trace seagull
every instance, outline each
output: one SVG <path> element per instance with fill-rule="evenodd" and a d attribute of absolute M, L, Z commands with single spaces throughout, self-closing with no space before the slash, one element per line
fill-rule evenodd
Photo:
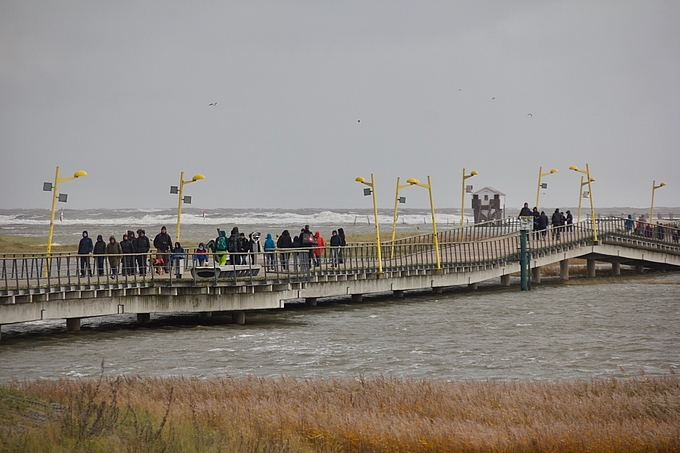
<path fill-rule="evenodd" d="M 213 102 L 215 103 L 210 103 L 209 106 L 215 106 L 219 103 L 217 102 Z"/>
<path fill-rule="evenodd" d="M 533 117 L 532 113 L 528 113 L 527 116 L 532 117 Z"/>
<path fill-rule="evenodd" d="M 462 89 L 458 89 L 458 91 L 462 91 Z"/>
<path fill-rule="evenodd" d="M 492 100 L 495 100 L 496 98 L 497 97 L 492 97 Z"/>
<path fill-rule="evenodd" d="M 360 119 L 356 120 L 360 123 L 361 120 Z"/>

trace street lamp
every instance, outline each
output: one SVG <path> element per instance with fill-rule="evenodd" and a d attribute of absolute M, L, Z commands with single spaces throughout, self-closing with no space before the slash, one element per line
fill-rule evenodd
<path fill-rule="evenodd" d="M 67 202 L 67 194 L 59 194 L 58 189 L 59 183 L 75 179 L 83 176 L 87 176 L 87 173 L 83 170 L 76 171 L 72 177 L 59 178 L 60 168 L 58 165 L 56 168 L 55 180 L 54 184 L 47 182 L 43 182 L 43 191 L 53 191 L 51 213 L 48 238 L 47 251 L 48 255 L 51 251 L 56 205 L 57 200 L 61 202 Z"/>
<path fill-rule="evenodd" d="M 465 186 L 465 181 L 469 178 L 474 177 L 472 176 L 478 175 L 478 172 L 473 170 L 469 175 L 466 175 L 466 171 L 463 167 L 462 180 L 462 192 L 461 196 L 462 198 L 461 219 L 461 223 L 460 236 L 459 240 L 463 241 L 462 240 L 463 235 L 464 219 L 465 191 L 466 187 Z"/>
<path fill-rule="evenodd" d="M 394 243 L 396 235 L 396 226 L 397 220 L 398 204 L 407 202 L 405 197 L 399 197 L 399 190 L 408 187 L 412 185 L 409 179 L 407 184 L 400 185 L 400 177 L 397 177 L 396 193 L 395 200 L 394 212 L 392 232 L 391 241 L 392 239 L 391 252 L 391 258 L 395 257 L 394 256 Z"/>
<path fill-rule="evenodd" d="M 171 186 L 170 191 L 171 194 L 179 194 L 177 214 L 176 238 L 175 242 L 179 242 L 180 236 L 180 219 L 181 215 L 182 203 L 191 204 L 191 196 L 183 197 L 183 189 L 184 185 L 200 180 L 205 179 L 205 176 L 201 174 L 195 174 L 191 180 L 184 180 L 184 172 L 181 172 L 180 178 L 180 182 L 179 186 Z"/>
<path fill-rule="evenodd" d="M 588 162 L 585 170 L 580 170 L 575 166 L 570 166 L 569 169 L 586 175 L 587 182 L 584 184 L 588 184 L 589 199 L 591 210 L 591 218 L 594 236 L 594 242 L 597 243 L 598 241 L 596 224 L 594 208 L 592 196 L 592 189 L 591 184 L 594 180 L 590 175 Z M 580 211 L 579 214 L 580 217 Z"/>
<path fill-rule="evenodd" d="M 541 180 L 543 176 L 547 176 L 558 172 L 558 170 L 554 168 L 552 169 L 547 173 L 542 173 L 542 167 L 539 167 L 538 187 L 537 192 L 536 202 L 535 206 L 539 209 L 539 204 L 540 190 L 543 188 L 547 188 L 547 184 L 542 185 Z"/>
<path fill-rule="evenodd" d="M 374 211 L 374 218 L 376 234 L 377 257 L 378 259 L 378 273 L 382 274 L 383 270 L 382 268 L 381 249 L 380 234 L 379 229 L 378 216 L 376 195 L 375 186 L 374 176 L 375 175 L 371 174 L 371 182 L 366 182 L 364 178 L 360 176 L 355 179 L 355 181 L 363 184 L 368 186 L 370 188 L 364 190 L 364 195 L 367 196 L 372 194 L 373 205 Z"/>
<path fill-rule="evenodd" d="M 580 186 L 579 201 L 577 215 L 577 220 L 576 224 L 578 225 L 580 221 L 580 217 L 582 201 L 583 198 L 582 193 L 582 189 L 585 185 L 589 185 L 587 181 L 584 181 L 584 177 L 582 175 L 580 181 Z M 590 177 L 590 182 L 594 182 L 595 178 Z"/>
<path fill-rule="evenodd" d="M 649 223 L 653 223 L 653 218 L 654 198 L 654 193 L 656 189 L 666 186 L 666 182 L 662 182 L 657 186 L 654 179 L 652 189 L 652 194 L 650 210 Z"/>
<path fill-rule="evenodd" d="M 407 181 L 410 185 L 414 185 L 419 186 L 425 188 L 429 190 L 429 194 L 431 210 L 432 221 L 433 225 L 433 230 L 434 244 L 436 256 L 437 269 L 441 269 L 440 259 L 440 255 L 438 239 L 433 201 L 432 188 L 430 176 L 428 176 L 428 184 L 423 184 L 418 180 L 410 177 Z"/>

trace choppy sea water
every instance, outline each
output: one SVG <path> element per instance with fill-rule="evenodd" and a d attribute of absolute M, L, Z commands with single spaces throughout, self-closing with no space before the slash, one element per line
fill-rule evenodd
<path fill-rule="evenodd" d="M 0 344 L 0 383 L 10 380 L 96 377 L 103 371 L 108 375 L 193 376 L 203 378 L 228 375 L 351 377 L 387 374 L 404 377 L 458 380 L 565 380 L 627 374 L 663 375 L 680 364 L 680 274 L 660 274 L 638 278 L 623 277 L 617 283 L 579 284 L 543 284 L 528 292 L 520 292 L 517 284 L 505 289 L 490 283 L 473 292 L 463 287 L 436 295 L 426 292 L 407 293 L 406 299 L 395 299 L 390 293 L 366 297 L 359 303 L 343 297 L 324 301 L 314 308 L 300 303 L 288 304 L 285 309 L 248 313 L 246 325 L 234 325 L 223 319 L 201 320 L 196 316 L 153 316 L 150 326 L 138 327 L 134 315 L 83 319 L 81 332 L 66 333 L 64 321 L 47 321 L 3 326 Z"/>

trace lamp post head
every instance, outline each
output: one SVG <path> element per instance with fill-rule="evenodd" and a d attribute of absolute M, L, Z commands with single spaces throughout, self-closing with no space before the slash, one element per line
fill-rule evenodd
<path fill-rule="evenodd" d="M 87 173 L 83 170 L 79 170 L 75 172 L 73 177 L 76 178 L 83 176 L 87 176 Z"/>
<path fill-rule="evenodd" d="M 470 177 L 478 175 L 478 172 L 474 170 L 470 173 Z"/>
<path fill-rule="evenodd" d="M 365 179 L 363 177 L 359 176 L 355 179 L 356 182 L 365 183 Z"/>
<path fill-rule="evenodd" d="M 200 180 L 205 179 L 205 176 L 201 174 L 197 174 L 193 176 L 192 181 L 192 182 Z"/>
<path fill-rule="evenodd" d="M 574 166 L 570 166 L 569 169 L 575 171 L 579 171 L 578 167 Z"/>
<path fill-rule="evenodd" d="M 659 187 L 663 187 L 667 185 L 666 184 L 665 182 L 661 182 L 659 186 Z"/>
<path fill-rule="evenodd" d="M 409 178 L 408 180 L 407 178 L 407 183 L 411 184 L 412 185 L 419 184 L 420 181 L 417 179 L 413 178 Z"/>
<path fill-rule="evenodd" d="M 553 174 L 558 172 L 558 169 L 554 168 L 550 170 L 550 174 Z"/>

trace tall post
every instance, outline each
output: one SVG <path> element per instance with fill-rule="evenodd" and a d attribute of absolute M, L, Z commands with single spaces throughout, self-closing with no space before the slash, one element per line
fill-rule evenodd
<path fill-rule="evenodd" d="M 465 180 L 466 182 L 465 168 L 463 168 L 462 179 L 462 191 L 461 200 L 462 198 L 461 205 L 461 230 L 460 235 L 462 240 L 463 231 L 464 225 L 464 216 L 465 194 Z"/>
<path fill-rule="evenodd" d="M 647 221 L 651 224 L 653 224 L 653 216 L 654 200 L 655 188 L 656 190 L 655 180 L 653 180 L 652 190 L 652 194 L 650 208 L 649 221 Z"/>
<path fill-rule="evenodd" d="M 428 174 L 428 184 L 431 212 L 433 227 L 434 243 L 436 258 L 437 269 L 441 269 L 441 264 L 438 237 L 436 226 L 435 214 L 433 200 L 432 186 L 430 177 Z"/>
<path fill-rule="evenodd" d="M 591 209 L 591 217 L 594 237 L 593 239 L 596 244 L 598 242 L 597 229 L 593 200 L 591 184 L 591 180 L 588 163 L 586 163 L 586 176 L 588 180 L 589 198 Z"/>
<path fill-rule="evenodd" d="M 179 190 L 179 194 L 177 214 L 176 235 L 176 241 L 174 242 L 179 242 L 180 238 L 180 222 L 183 199 L 184 172 L 181 172 L 180 179 Z"/>
<path fill-rule="evenodd" d="M 537 190 L 536 203 L 535 205 L 538 209 L 539 207 L 539 201 L 541 185 L 542 171 L 542 167 L 543 166 L 539 167 L 538 186 Z"/>
<path fill-rule="evenodd" d="M 51 251 L 53 234 L 56 205 L 58 194 L 58 187 L 59 181 L 60 167 L 58 166 L 56 167 L 55 182 L 53 188 L 52 187 L 53 192 L 51 210 L 51 214 L 49 228 L 47 250 L 47 254 L 49 255 Z"/>
<path fill-rule="evenodd" d="M 577 215 L 577 220 L 576 224 L 578 225 L 580 221 L 581 214 L 581 210 L 583 195 L 582 191 L 585 184 L 583 181 L 583 176 L 581 176 L 580 181 L 580 187 L 578 208 Z"/>
<path fill-rule="evenodd" d="M 373 203 L 376 234 L 377 255 L 378 261 L 378 270 L 379 274 L 383 273 L 382 265 L 380 236 L 379 227 L 378 217 L 377 202 L 375 186 L 374 175 L 375 174 L 371 173 L 371 183 Z"/>
<path fill-rule="evenodd" d="M 527 291 L 529 288 L 528 279 L 527 240 L 528 233 L 526 229 L 522 228 L 520 231 L 520 253 L 521 287 L 521 291 Z"/>

